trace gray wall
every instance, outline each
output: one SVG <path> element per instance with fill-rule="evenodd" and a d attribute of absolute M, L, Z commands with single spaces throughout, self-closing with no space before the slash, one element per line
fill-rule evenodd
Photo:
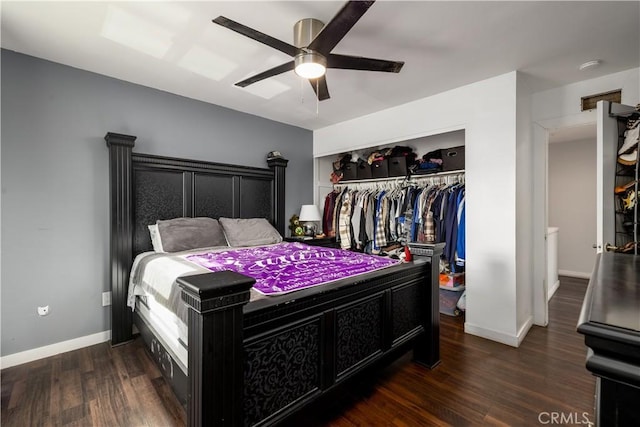
<path fill-rule="evenodd" d="M 558 244 L 558 268 L 561 273 L 577 273 L 588 277 L 591 273 L 595 260 L 595 251 L 592 247 L 596 240 L 596 142 L 594 134 L 594 139 L 549 144 L 548 167 L 548 222 L 549 226 L 559 227 Z"/>
<path fill-rule="evenodd" d="M 261 167 L 266 167 L 266 153 L 276 149 L 290 160 L 287 172 L 286 219 L 298 212 L 300 205 L 312 197 L 312 132 L 265 119 L 8 51 L 2 49 L 1 66 L 1 119 L 2 125 L 1 178 L 2 190 L 1 355 L 6 355 L 104 331 L 110 329 L 109 308 L 101 306 L 101 293 L 109 289 L 107 268 L 108 258 L 108 153 L 103 137 L 108 131 L 138 136 L 134 151 L 146 153 Z M 40 318 L 35 309 L 40 305 L 50 305 L 50 315 Z"/>

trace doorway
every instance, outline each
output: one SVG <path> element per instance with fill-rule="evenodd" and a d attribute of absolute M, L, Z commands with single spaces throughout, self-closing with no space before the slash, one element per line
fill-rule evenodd
<path fill-rule="evenodd" d="M 592 123 L 584 125 L 560 128 L 549 131 L 548 148 L 548 159 L 547 222 L 548 226 L 547 241 L 547 266 L 550 271 L 547 277 L 547 299 L 551 298 L 557 278 L 553 276 L 553 265 L 556 264 L 555 275 L 589 279 L 596 257 L 596 253 L 593 246 L 597 238 L 596 232 L 597 224 L 596 211 L 597 207 L 596 192 L 597 181 L 596 124 Z M 557 228 L 557 259 L 550 244 L 554 239 L 553 228 Z"/>
<path fill-rule="evenodd" d="M 549 217 L 549 195 L 551 190 L 550 186 L 565 186 L 562 182 L 556 182 L 550 183 L 549 166 L 549 148 L 551 144 L 570 144 L 574 141 L 595 139 L 597 134 L 595 111 L 577 115 L 565 116 L 534 122 L 533 127 L 534 154 L 533 159 L 534 171 L 539 171 L 534 180 L 534 191 L 533 220 L 534 224 L 533 295 L 533 324 L 540 326 L 548 326 L 548 294 L 554 291 L 553 287 L 555 279 L 548 279 L 549 275 L 553 278 L 553 274 L 549 272 L 548 267 L 553 267 L 554 259 L 548 260 L 547 238 L 549 233 L 548 228 L 552 226 L 558 226 L 558 251 L 563 230 L 556 224 L 551 223 Z M 564 273 L 580 273 L 584 267 L 573 267 L 563 262 L 556 270 L 562 269 Z M 577 184 L 573 194 L 581 194 L 586 190 L 582 184 Z M 571 242 L 563 238 L 562 242 L 567 242 L 568 249 L 563 250 L 564 255 L 571 250 Z M 589 242 L 590 257 L 595 256 L 595 251 L 591 247 L 595 240 Z M 597 163 L 595 157 L 592 164 L 593 174 L 597 173 Z M 566 154 L 570 157 L 564 161 L 571 164 L 570 153 Z M 565 234 L 572 227 L 565 227 Z M 556 215 L 550 219 L 556 221 Z M 591 192 L 596 193 L 592 186 Z M 569 147 L 565 151 L 572 151 Z M 593 211 L 598 211 L 594 206 Z M 591 272 L 591 268 L 585 271 Z M 554 152 L 556 147 L 551 148 Z"/>

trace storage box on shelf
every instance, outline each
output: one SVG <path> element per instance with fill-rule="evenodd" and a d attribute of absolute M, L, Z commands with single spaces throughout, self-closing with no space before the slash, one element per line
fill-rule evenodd
<path fill-rule="evenodd" d="M 343 180 L 354 180 L 358 178 L 357 175 L 358 171 L 357 164 L 358 163 L 350 162 L 344 165 L 342 170 Z"/>
<path fill-rule="evenodd" d="M 399 156 L 397 157 L 392 157 L 388 159 L 388 174 L 390 177 L 401 176 L 406 176 L 408 172 L 407 156 Z"/>
<path fill-rule="evenodd" d="M 459 146 L 442 150 L 442 158 L 443 162 L 442 167 L 442 171 L 448 171 L 461 170 L 465 168 L 465 146 Z"/>
<path fill-rule="evenodd" d="M 372 177 L 372 170 L 371 165 L 370 165 L 366 162 L 361 162 L 357 164 L 357 171 L 356 178 L 361 180 L 364 179 L 371 179 Z"/>
<path fill-rule="evenodd" d="M 374 161 L 371 166 L 372 174 L 372 178 L 385 178 L 389 177 L 388 164 L 388 159 L 383 159 L 378 161 Z"/>

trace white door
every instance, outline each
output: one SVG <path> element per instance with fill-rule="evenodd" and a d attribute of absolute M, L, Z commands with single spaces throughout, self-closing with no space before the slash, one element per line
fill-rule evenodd
<path fill-rule="evenodd" d="M 637 110 L 633 107 L 606 101 L 598 101 L 597 106 L 597 241 L 594 247 L 598 253 L 605 251 L 611 245 L 615 245 L 615 202 L 614 198 L 615 178 L 618 144 L 618 124 L 617 117 L 628 115 Z"/>

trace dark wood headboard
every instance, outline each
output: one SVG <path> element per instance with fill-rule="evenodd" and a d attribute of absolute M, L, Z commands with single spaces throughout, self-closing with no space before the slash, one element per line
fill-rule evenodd
<path fill-rule="evenodd" d="M 136 136 L 108 133 L 105 138 L 109 150 L 110 200 L 110 279 L 112 294 L 112 306 L 111 315 L 112 331 L 111 342 L 114 346 L 132 339 L 132 313 L 127 304 L 128 280 L 133 259 L 137 254 L 152 249 L 147 226 L 159 219 L 206 216 L 211 217 L 247 218 L 260 217 L 267 218 L 283 236 L 285 228 L 284 201 L 285 193 L 285 171 L 288 161 L 282 158 L 268 159 L 268 168 L 260 168 L 181 159 L 133 153 Z"/>

